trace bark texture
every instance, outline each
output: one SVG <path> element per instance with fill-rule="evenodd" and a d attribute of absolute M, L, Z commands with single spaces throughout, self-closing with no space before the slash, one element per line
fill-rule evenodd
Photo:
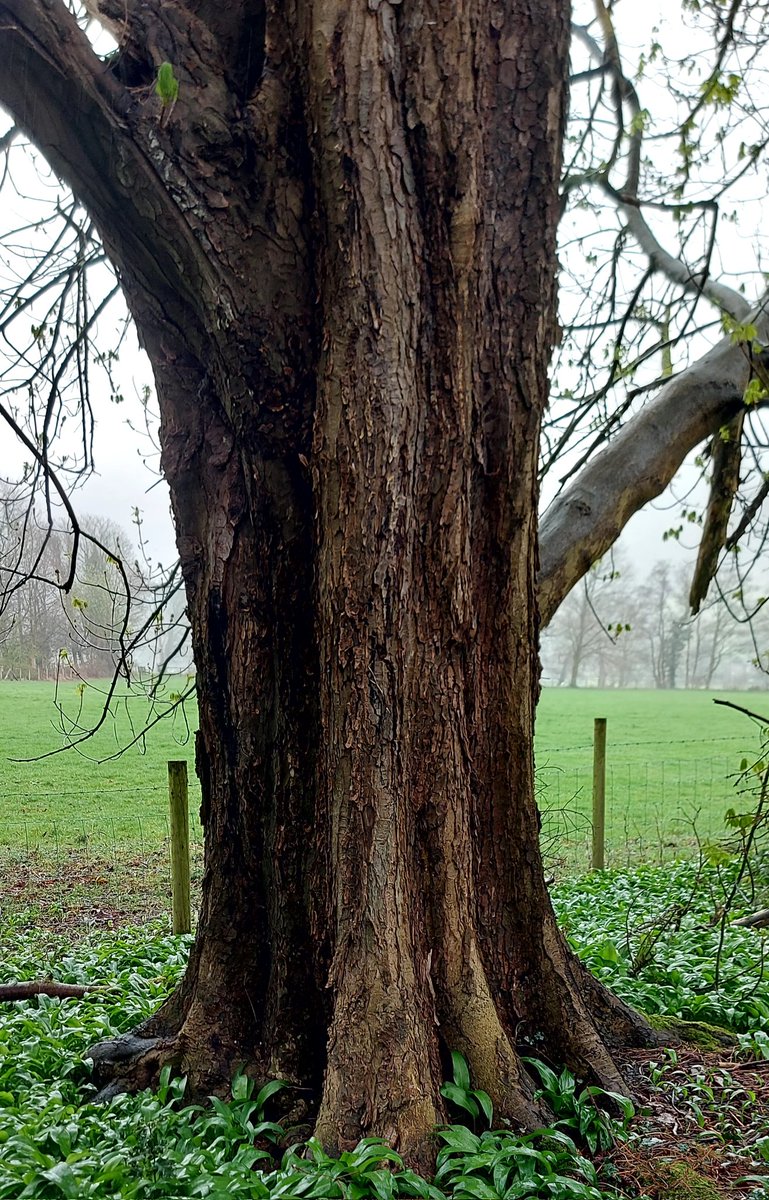
<path fill-rule="evenodd" d="M 82 199 L 101 230 L 154 368 L 162 416 L 163 465 L 170 484 L 197 662 L 206 861 L 201 916 L 188 972 L 180 988 L 142 1030 L 93 1052 L 106 1092 L 152 1082 L 164 1060 L 178 1064 L 199 1092 L 225 1087 L 235 1064 L 301 1084 L 296 1119 L 309 1114 L 325 1144 L 342 1148 L 375 1131 L 419 1160 L 443 1111 L 439 1093 L 449 1048 L 466 1054 L 475 1083 L 490 1092 L 499 1116 L 526 1123 L 539 1117 L 515 1044 L 528 1038 L 608 1087 L 623 1090 L 611 1047 L 653 1037 L 643 1022 L 585 975 L 557 930 L 542 872 L 533 788 L 532 731 L 537 686 L 536 463 L 554 321 L 555 234 L 569 16 L 565 0 L 413 0 L 409 3 L 297 0 L 261 5 L 105 0 L 101 7 L 122 26 L 121 53 L 110 67 L 96 59 L 60 0 L 0 0 L 0 97 Z M 161 61 L 172 62 L 181 89 L 172 113 L 164 112 L 150 84 Z"/>

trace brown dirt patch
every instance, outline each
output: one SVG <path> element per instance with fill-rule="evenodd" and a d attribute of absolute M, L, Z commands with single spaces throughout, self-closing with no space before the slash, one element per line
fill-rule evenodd
<path fill-rule="evenodd" d="M 633 1123 L 633 1139 L 619 1144 L 602 1158 L 620 1187 L 631 1196 L 643 1196 L 653 1200 L 707 1200 L 711 1197 L 728 1197 L 734 1200 L 760 1195 L 769 1196 L 769 1164 L 762 1158 L 762 1139 L 769 1139 L 769 1061 L 740 1061 L 733 1052 L 678 1049 L 672 1063 L 661 1050 L 651 1058 L 648 1051 L 626 1053 L 624 1071 L 633 1092 L 639 1115 Z"/>
<path fill-rule="evenodd" d="M 165 918 L 170 921 L 171 903 L 169 858 L 167 851 L 128 855 L 122 858 L 95 857 L 71 850 L 52 857 L 37 851 L 16 852 L 0 851 L 0 876 L 3 880 L 0 903 L 0 918 L 24 914 L 38 928 L 74 937 L 99 929 L 112 929 Z M 200 888 L 201 864 L 197 856 L 192 863 L 193 910 Z"/>

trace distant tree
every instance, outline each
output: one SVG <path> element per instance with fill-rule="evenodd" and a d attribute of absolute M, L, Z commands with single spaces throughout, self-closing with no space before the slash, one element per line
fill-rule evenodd
<path fill-rule="evenodd" d="M 693 687 L 711 688 L 722 665 L 728 656 L 734 659 L 741 657 L 742 675 L 743 682 L 748 674 L 746 669 L 750 661 L 750 647 L 744 631 L 731 619 L 724 605 L 715 600 L 693 620 L 690 635 L 686 638 L 683 686 L 688 688 Z"/>
<path fill-rule="evenodd" d="M 38 525 L 34 512 L 27 511 L 10 492 L 0 497 L 0 609 L 3 615 L 0 630 L 0 669 L 5 677 L 49 678 L 55 669 L 62 640 L 64 622 L 59 591 L 55 584 L 56 571 L 67 556 L 62 536 L 54 531 L 47 538 Z"/>
<path fill-rule="evenodd" d="M 543 682 L 558 686 L 710 688 L 714 686 L 746 687 L 760 685 L 762 677 L 757 668 L 765 618 L 762 604 L 746 605 L 753 614 L 740 619 L 741 598 L 734 573 L 722 572 L 721 585 L 726 585 L 731 575 L 733 589 L 730 594 L 712 597 L 694 617 L 687 604 L 690 582 L 685 566 L 664 560 L 646 568 L 641 582 L 628 567 L 618 570 L 620 558 L 596 564 L 567 598 L 542 636 Z"/>
<path fill-rule="evenodd" d="M 544 681 L 561 686 L 577 687 L 581 682 L 604 686 L 615 681 L 613 668 L 615 660 L 622 661 L 625 657 L 615 654 L 619 641 L 627 642 L 636 608 L 632 579 L 621 570 L 618 559 L 608 558 L 595 564 L 563 602 L 542 639 Z"/>
<path fill-rule="evenodd" d="M 64 594 L 60 587 L 71 557 L 71 533 L 48 527 L 39 514 L 11 495 L 0 501 L 0 607 L 3 615 L 0 630 L 0 670 L 5 676 L 52 679 L 62 668 L 75 670 L 82 677 L 110 677 L 123 662 L 129 638 L 128 615 L 132 595 L 137 604 L 141 599 L 142 583 L 136 568 L 126 568 L 113 556 L 121 555 L 130 563 L 130 542 L 112 519 L 83 517 L 92 534 L 77 557 L 71 592 Z"/>
<path fill-rule="evenodd" d="M 677 686 L 681 662 L 690 632 L 684 598 L 674 584 L 672 567 L 666 562 L 657 564 L 652 572 L 647 592 L 648 602 L 648 618 L 646 624 L 654 683 L 657 688 L 671 689 Z"/>

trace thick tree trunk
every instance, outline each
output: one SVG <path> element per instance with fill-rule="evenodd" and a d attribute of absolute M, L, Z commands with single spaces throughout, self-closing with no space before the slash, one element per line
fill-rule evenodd
<path fill-rule="evenodd" d="M 523 1038 L 615 1089 L 624 1087 L 608 1047 L 652 1037 L 645 1024 L 584 974 L 557 930 L 542 871 L 533 787 L 532 732 L 538 683 L 536 583 L 536 460 L 554 323 L 554 238 L 565 94 L 568 12 L 563 0 L 413 2 L 306 0 L 266 8 L 265 72 L 252 96 L 224 53 L 252 26 L 198 5 L 138 5 L 121 63 L 133 87 L 148 73 L 147 44 L 177 66 L 181 92 L 173 114 L 148 115 L 130 93 L 102 103 L 103 82 L 81 83 L 71 102 L 86 106 L 95 144 L 117 138 L 115 185 L 128 178 L 119 221 L 87 173 L 76 182 L 101 225 L 155 370 L 162 415 L 163 462 L 172 493 L 198 672 L 199 754 L 206 850 L 202 908 L 187 976 L 160 1012 L 130 1038 L 94 1049 L 97 1073 L 109 1090 L 151 1082 L 163 1061 L 175 1062 L 199 1092 L 225 1087 L 235 1065 L 299 1083 L 296 1119 L 309 1115 L 325 1143 L 339 1148 L 377 1131 L 419 1160 L 443 1111 L 439 1090 L 449 1048 L 462 1051 L 502 1117 L 525 1122 L 539 1116 L 515 1046 Z M 72 164 L 51 136 L 50 157 L 65 176 Z M 18 0 L 6 0 L 0 11 L 18 22 Z M 44 44 L 47 16 L 33 33 Z"/>

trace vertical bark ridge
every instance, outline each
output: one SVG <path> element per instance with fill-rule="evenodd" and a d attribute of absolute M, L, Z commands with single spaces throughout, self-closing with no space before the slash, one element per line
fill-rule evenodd
<path fill-rule="evenodd" d="M 420 532 L 415 522 L 414 475 L 424 443 L 417 363 L 420 233 L 414 218 L 413 182 L 402 130 L 399 51 L 394 11 L 389 4 L 363 9 L 332 0 L 306 4 L 311 112 L 321 115 L 315 150 L 325 252 L 321 268 L 321 300 L 326 318 L 313 452 L 318 509 L 322 692 L 321 822 L 330 828 L 329 856 L 334 865 L 332 988 L 336 998 L 328 1045 L 328 1068 L 318 1127 L 331 1144 L 347 1145 L 372 1126 L 382 1128 L 395 1144 L 415 1146 L 426 1139 L 442 1113 L 436 1102 L 440 1076 L 420 880 L 414 861 L 414 797 L 409 724 L 413 714 L 415 621 L 413 609 L 415 549 Z"/>

